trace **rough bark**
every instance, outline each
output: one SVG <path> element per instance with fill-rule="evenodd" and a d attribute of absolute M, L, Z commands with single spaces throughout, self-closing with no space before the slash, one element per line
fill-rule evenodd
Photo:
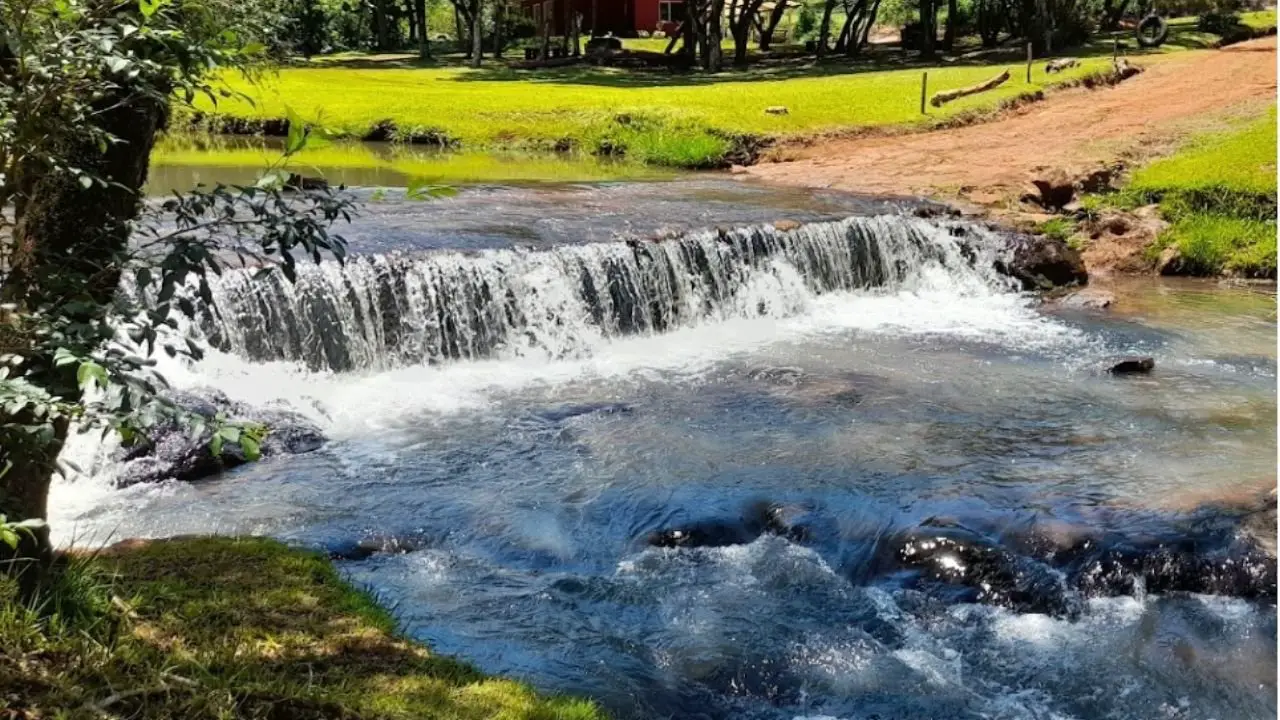
<path fill-rule="evenodd" d="M 722 70 L 722 54 L 721 41 L 723 37 L 723 30 L 722 26 L 724 7 L 724 0 L 710 0 L 708 10 L 706 41 L 706 59 L 704 65 L 709 71 L 716 72 Z"/>

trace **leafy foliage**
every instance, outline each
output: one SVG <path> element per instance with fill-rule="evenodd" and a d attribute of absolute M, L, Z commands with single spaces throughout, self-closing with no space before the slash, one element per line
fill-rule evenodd
<path fill-rule="evenodd" d="M 50 470 L 70 425 L 120 432 L 127 439 L 174 415 L 202 424 L 160 396 L 165 381 L 154 372 L 156 346 L 170 355 L 199 359 L 200 346 L 178 332 L 211 298 L 208 279 L 237 264 L 294 278 L 297 259 L 344 258 L 345 241 L 329 230 L 336 221 L 349 219 L 354 206 L 341 190 L 298 191 L 286 186 L 288 175 L 276 164 L 255 185 L 203 187 L 158 203 L 143 203 L 138 166 L 145 170 L 148 152 L 173 97 L 189 103 L 200 95 L 215 103 L 235 94 L 217 83 L 216 68 L 235 67 L 253 73 L 275 22 L 253 3 L 242 0 L 137 0 L 136 6 L 89 0 L 18 0 L 0 5 L 0 208 L 13 208 L 0 214 L 0 304 L 0 468 L 21 468 L 0 483 L 21 497 L 42 494 L 13 484 L 39 482 L 38 476 Z M 47 229 L 23 223 L 32 207 L 47 206 L 72 218 L 83 203 L 100 203 L 114 212 L 88 216 L 111 227 L 69 227 L 73 238 L 48 237 Z M 256 456 L 262 429 L 224 427 L 215 432 L 216 441 L 238 443 L 246 456 Z M 312 132 L 299 120 L 292 129 L 284 158 L 305 148 Z M 74 254 L 74 261 L 58 261 L 63 251 Z M 125 169 L 119 172 L 105 158 L 115 158 Z M 92 263 L 79 255 L 91 249 Z M 44 244 L 65 241 L 65 249 Z"/>

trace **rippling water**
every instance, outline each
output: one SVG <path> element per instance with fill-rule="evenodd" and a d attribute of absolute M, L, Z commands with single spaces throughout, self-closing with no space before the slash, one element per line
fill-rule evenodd
<path fill-rule="evenodd" d="M 1106 315 L 1044 310 L 1031 298 L 927 274 L 907 285 L 799 296 L 787 313 L 721 318 L 665 333 L 604 338 L 568 357 L 521 356 L 334 374 L 216 354 L 200 367 L 170 371 L 180 385 L 212 384 L 248 401 L 282 397 L 322 421 L 333 441 L 317 453 L 262 462 L 208 482 L 106 491 L 93 478 L 55 488 L 63 538 L 218 532 L 267 533 L 321 548 L 385 533 L 414 539 L 417 551 L 341 563 L 345 573 L 392 604 L 408 632 L 487 671 L 525 677 L 544 690 L 591 695 L 622 718 L 1261 718 L 1276 716 L 1275 602 L 1182 594 L 1083 599 L 1079 615 L 1063 618 L 977 603 L 900 571 L 877 571 L 879 539 L 937 517 L 989 534 L 1029 525 L 1172 537 L 1187 531 L 1205 502 L 1275 486 L 1275 296 L 1267 290 L 1145 280 L 1117 286 L 1118 306 Z M 643 539 L 655 530 L 737 515 L 762 498 L 803 513 L 811 533 L 801 541 L 766 535 L 745 544 L 697 549 L 647 548 Z M 1116 355 L 1155 355 L 1158 370 L 1146 378 L 1114 378 L 1100 371 Z"/>

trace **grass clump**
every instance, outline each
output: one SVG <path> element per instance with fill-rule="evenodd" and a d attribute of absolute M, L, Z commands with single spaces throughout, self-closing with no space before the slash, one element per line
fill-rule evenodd
<path fill-rule="evenodd" d="M 1124 204 L 1159 203 L 1162 215 L 1173 224 L 1150 251 L 1153 258 L 1170 246 L 1178 248 L 1177 272 L 1204 275 L 1230 274 L 1254 277 L 1276 277 L 1276 158 L 1277 146 L 1276 111 L 1273 106 L 1266 115 L 1232 131 L 1202 137 L 1174 155 L 1135 171 L 1131 184 L 1122 192 Z"/>
<path fill-rule="evenodd" d="M 325 558 L 266 539 L 190 538 L 134 544 L 89 558 L 74 558 L 59 570 L 44 601 L 30 607 L 16 603 L 11 587 L 0 587 L 0 695 L 18 718 L 227 718 L 332 719 L 487 718 L 557 720 L 592 720 L 602 715 L 589 701 L 541 697 L 521 683 L 489 678 L 458 662 L 437 656 L 396 634 L 392 619 L 366 595 L 345 585 Z"/>

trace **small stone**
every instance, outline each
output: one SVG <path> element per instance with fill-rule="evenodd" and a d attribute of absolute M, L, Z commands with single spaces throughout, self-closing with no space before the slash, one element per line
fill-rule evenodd
<path fill-rule="evenodd" d="M 1095 289 L 1086 289 L 1067 295 L 1057 302 L 1060 307 L 1078 309 L 1105 309 L 1114 303 L 1114 296 L 1111 292 Z"/>
<path fill-rule="evenodd" d="M 773 224 L 776 229 L 784 232 L 794 230 L 801 227 L 801 223 L 791 220 L 784 220 L 775 221 Z"/>
<path fill-rule="evenodd" d="M 1154 369 L 1155 365 L 1154 359 L 1150 357 L 1129 357 L 1121 360 L 1112 366 L 1109 371 L 1112 375 L 1148 374 Z"/>

